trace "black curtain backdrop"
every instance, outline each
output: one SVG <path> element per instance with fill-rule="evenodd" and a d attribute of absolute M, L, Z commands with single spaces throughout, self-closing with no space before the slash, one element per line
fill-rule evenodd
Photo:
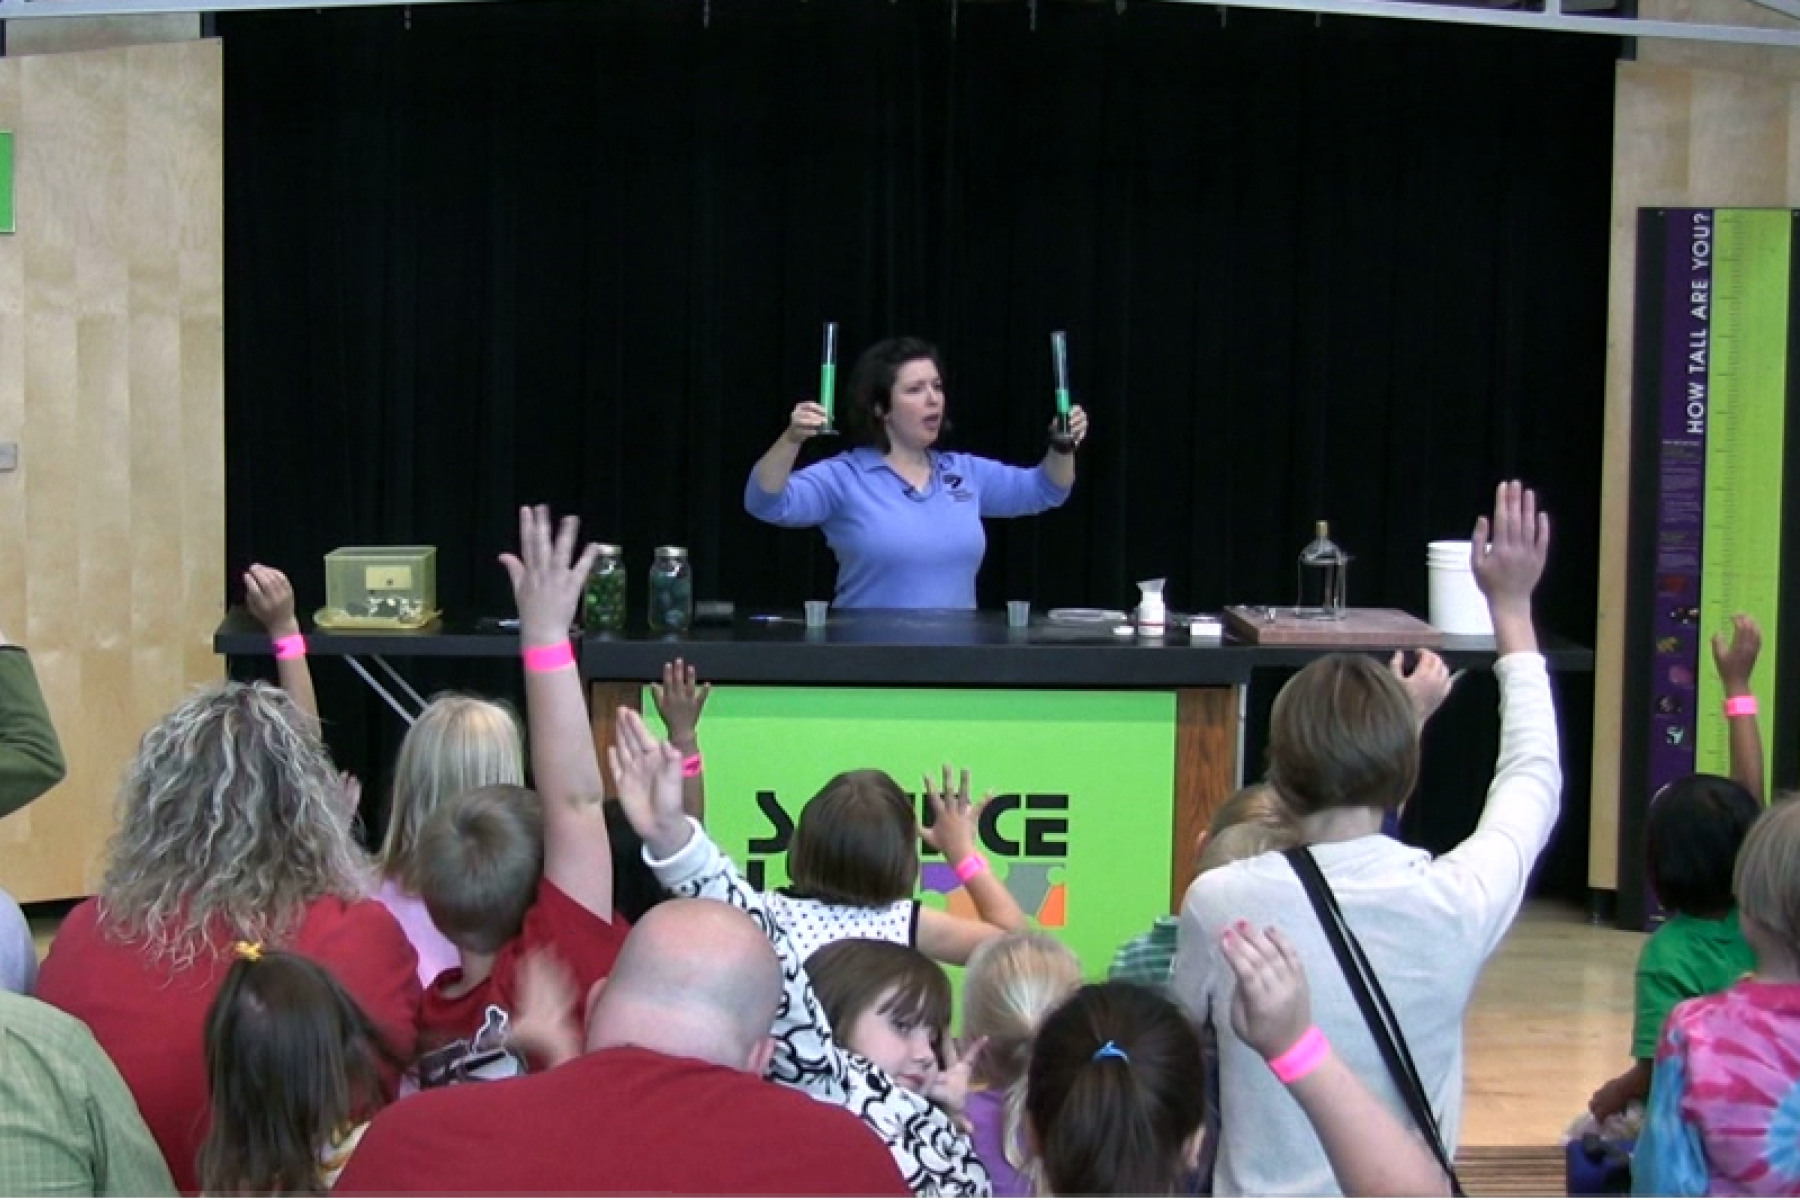
<path fill-rule="evenodd" d="M 323 602 L 322 554 L 346 543 L 434 543 L 443 605 L 460 614 L 506 614 L 509 594 L 493 556 L 513 542 L 516 505 L 540 500 L 583 516 L 586 535 L 625 545 L 637 604 L 654 544 L 690 546 L 700 596 L 768 606 L 828 594 L 835 568 L 819 534 L 763 527 L 741 509 L 746 472 L 815 385 L 821 321 L 840 321 L 846 362 L 877 337 L 916 333 L 943 348 L 957 446 L 1021 462 L 1039 457 L 1052 405 L 1048 331 L 1068 330 L 1074 388 L 1094 420 L 1074 498 L 1058 513 L 991 526 L 980 601 L 1127 607 L 1140 577 L 1167 575 L 1174 607 L 1292 601 L 1295 555 L 1321 517 L 1352 555 L 1351 603 L 1425 609 L 1425 542 L 1464 535 L 1503 474 L 1533 481 L 1556 518 L 1556 555 L 1540 601 L 1545 625 L 1591 643 L 1595 606 L 1614 63 L 1613 40 L 1133 2 L 1022 7 L 912 0 L 615 0 L 225 14 L 228 595 L 251 560 L 287 567 L 308 607 Z M 1493 760 L 1492 681 L 1470 679 L 1429 739 L 1427 780 L 1408 832 L 1439 847 L 1468 831 Z M 402 729 L 336 662 L 315 663 L 335 751 L 378 790 Z M 1563 681 L 1571 810 L 1552 871 L 1570 882 L 1584 872 L 1591 684 Z M 419 664 L 422 684 L 514 692 L 513 670 Z M 1260 729 L 1278 678 L 1260 682 L 1248 770 L 1260 766 Z"/>

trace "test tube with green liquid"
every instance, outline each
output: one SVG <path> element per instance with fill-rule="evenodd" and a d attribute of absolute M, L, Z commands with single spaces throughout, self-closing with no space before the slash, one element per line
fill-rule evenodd
<path fill-rule="evenodd" d="M 1070 416 L 1071 404 L 1067 362 L 1066 331 L 1055 331 L 1051 333 L 1056 409 L 1056 436 L 1060 441 L 1070 438 Z"/>
<path fill-rule="evenodd" d="M 837 324 L 829 321 L 824 324 L 824 338 L 820 381 L 819 403 L 825 411 L 826 422 L 819 432 L 823 434 L 835 434 L 835 377 L 837 353 Z"/>

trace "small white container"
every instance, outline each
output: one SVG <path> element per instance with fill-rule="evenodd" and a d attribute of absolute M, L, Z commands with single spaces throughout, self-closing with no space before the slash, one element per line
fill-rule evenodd
<path fill-rule="evenodd" d="M 1470 565 L 1471 543 L 1467 541 L 1431 542 L 1428 547 L 1428 618 L 1430 624 L 1447 634 L 1466 635 L 1492 635 L 1493 629 L 1487 601 L 1476 582 Z"/>
<path fill-rule="evenodd" d="M 1166 628 L 1166 610 L 1163 593 L 1166 579 L 1159 578 L 1150 580 L 1139 581 L 1137 585 L 1140 589 L 1140 602 L 1135 610 L 1134 617 L 1137 633 L 1142 636 L 1163 636 Z"/>

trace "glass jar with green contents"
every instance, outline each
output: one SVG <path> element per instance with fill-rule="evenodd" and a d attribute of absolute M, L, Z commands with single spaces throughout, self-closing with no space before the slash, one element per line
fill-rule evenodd
<path fill-rule="evenodd" d="M 582 607 L 582 628 L 589 633 L 622 631 L 625 627 L 627 608 L 627 573 L 622 561 L 622 548 L 616 545 L 602 544 L 585 586 Z"/>
<path fill-rule="evenodd" d="M 686 631 L 692 623 L 693 605 L 692 578 L 685 548 L 674 546 L 657 547 L 648 578 L 648 624 L 653 631 L 666 633 Z"/>

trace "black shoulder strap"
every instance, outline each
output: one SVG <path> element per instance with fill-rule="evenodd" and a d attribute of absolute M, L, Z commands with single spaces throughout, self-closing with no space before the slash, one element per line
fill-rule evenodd
<path fill-rule="evenodd" d="M 1448 1177 L 1452 1196 L 1465 1195 L 1443 1141 L 1438 1125 L 1398 1021 L 1357 939 L 1346 923 L 1334 895 L 1309 849 L 1303 846 L 1284 851 L 1307 894 L 1378 1049 L 1413 1118 Z"/>

